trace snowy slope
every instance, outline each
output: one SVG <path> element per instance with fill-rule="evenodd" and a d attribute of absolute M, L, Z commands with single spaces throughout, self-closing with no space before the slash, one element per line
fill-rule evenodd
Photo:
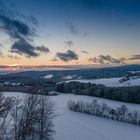
<path fill-rule="evenodd" d="M 62 95 L 54 96 L 50 96 L 51 100 L 55 103 L 57 116 L 55 120 L 55 129 L 56 133 L 54 137 L 55 139 L 56 140 L 139 140 L 140 136 L 140 126 L 137 126 L 125 123 L 115 121 L 93 116 L 80 113 L 73 112 L 68 110 L 67 107 L 67 101 L 71 99 L 74 100 L 92 101 L 95 97 L 82 96 L 78 96 L 70 94 L 60 94 Z M 103 102 L 103 101 L 110 105 L 114 107 L 120 106 L 122 103 L 120 102 L 107 100 L 105 99 L 95 98 L 99 100 L 97 101 Z M 6 96 L 15 96 L 21 98 L 27 94 L 19 93 L 5 93 Z M 140 105 L 131 104 L 125 103 L 128 107 L 130 109 L 139 109 L 140 111 Z"/>
<path fill-rule="evenodd" d="M 93 84 L 100 84 L 104 85 L 108 87 L 123 87 L 136 86 L 140 85 L 140 78 L 135 79 L 131 79 L 127 81 L 120 83 L 119 80 L 123 79 L 121 78 L 105 78 L 101 79 L 90 79 L 86 80 L 88 79 L 73 80 L 65 81 L 66 82 L 77 81 L 83 83 L 89 83 L 89 82 Z"/>
<path fill-rule="evenodd" d="M 139 140 L 140 134 L 140 127 L 128 124 L 110 120 L 103 118 L 88 115 L 69 111 L 66 106 L 67 102 L 67 101 L 71 99 L 76 101 L 77 100 L 92 101 L 94 97 L 80 96 L 73 95 L 69 95 L 65 94 L 67 95 L 61 95 L 53 97 L 52 98 L 52 99 L 56 104 L 59 116 L 57 118 L 55 122 L 56 133 L 55 138 L 57 140 Z M 119 102 L 106 100 L 101 100 L 103 99 L 95 98 L 105 102 L 106 102 L 111 105 L 114 105 L 114 107 L 120 106 L 123 103 Z M 129 104 L 125 104 L 131 109 L 140 109 L 140 105 Z"/>

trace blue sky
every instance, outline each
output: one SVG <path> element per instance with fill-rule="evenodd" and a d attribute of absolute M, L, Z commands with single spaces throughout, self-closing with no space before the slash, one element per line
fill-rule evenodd
<path fill-rule="evenodd" d="M 0 0 L 0 10 L 4 11 L 1 15 L 0 22 L 4 27 L 0 25 L 1 30 L 0 35 L 1 49 L 0 47 L 1 55 L 0 60 L 6 60 L 2 61 L 0 65 L 10 65 L 14 64 L 25 65 L 85 65 L 89 64 L 100 65 L 117 65 L 138 63 L 139 65 L 140 55 L 139 49 L 140 43 L 140 1 L 138 0 L 26 0 L 22 1 L 16 0 Z M 24 35 L 23 32 L 17 33 L 17 29 L 19 30 L 19 26 L 13 24 L 15 20 L 28 26 L 30 31 L 34 31 L 35 36 L 30 33 Z M 12 23 L 12 27 L 6 23 L 3 20 L 3 15 L 7 18 L 8 23 Z M 17 36 L 11 36 L 11 32 L 16 32 Z M 11 29 L 13 26 L 16 30 Z M 5 11 L 10 11 L 6 13 Z"/>

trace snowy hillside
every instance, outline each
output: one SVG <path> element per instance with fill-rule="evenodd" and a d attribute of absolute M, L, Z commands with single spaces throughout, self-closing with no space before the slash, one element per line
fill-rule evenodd
<path fill-rule="evenodd" d="M 91 79 L 86 80 L 88 79 L 73 80 L 65 81 L 66 82 L 77 81 L 83 83 L 89 83 L 89 82 L 93 84 L 100 84 L 104 85 L 108 87 L 124 87 L 135 86 L 139 86 L 140 84 L 140 78 L 131 79 L 123 82 L 121 82 L 119 81 L 123 78 L 104 78 L 100 79 L 94 79 L 93 80 Z"/>
<path fill-rule="evenodd" d="M 70 94 L 61 94 L 57 96 L 52 96 L 50 97 L 51 99 L 55 104 L 57 116 L 55 120 L 55 129 L 56 133 L 54 137 L 54 140 L 87 140 L 85 139 L 94 140 L 138 140 L 140 136 L 140 127 L 138 126 L 128 124 L 102 118 L 88 115 L 80 113 L 72 112 L 67 109 L 67 101 L 72 99 L 73 100 L 78 101 L 76 100 L 88 101 L 92 101 L 95 97 L 82 96 L 78 96 Z M 123 103 L 115 101 L 112 101 L 105 99 L 96 98 L 99 102 L 104 102 L 110 105 L 115 108 L 121 105 Z M 15 96 L 21 98 L 28 94 L 18 93 L 4 93 L 6 97 L 7 96 Z M 133 110 L 136 109 L 136 110 L 140 110 L 140 105 L 131 104 L 125 103 L 125 104 L 128 108 Z"/>

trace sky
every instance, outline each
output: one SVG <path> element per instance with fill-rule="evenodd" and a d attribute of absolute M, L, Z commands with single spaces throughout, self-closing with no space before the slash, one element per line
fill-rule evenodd
<path fill-rule="evenodd" d="M 78 65 L 109 66 L 129 64 L 140 64 L 140 0 L 21 0 L 0 0 L 0 66 L 17 66 L 21 65 L 40 66 L 53 66 Z"/>

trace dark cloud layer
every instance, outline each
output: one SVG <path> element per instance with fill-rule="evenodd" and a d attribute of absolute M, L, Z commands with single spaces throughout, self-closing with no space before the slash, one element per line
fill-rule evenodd
<path fill-rule="evenodd" d="M 31 35 L 31 32 L 29 26 L 28 26 L 22 22 L 18 20 L 14 20 L 9 18 L 8 16 L 0 15 L 0 29 L 4 30 L 10 37 L 16 39 L 14 38 L 19 39 L 26 36 Z"/>
<path fill-rule="evenodd" d="M 48 53 L 51 51 L 46 47 L 44 45 L 40 46 L 33 45 L 33 38 L 35 34 L 36 30 L 32 27 L 31 27 L 26 23 L 23 22 L 22 19 L 18 18 L 17 20 L 15 17 L 5 14 L 6 13 L 3 8 L 2 11 L 0 14 L 0 29 L 7 33 L 14 43 L 12 44 L 9 52 L 15 53 L 22 54 L 27 57 L 36 57 L 40 55 L 42 53 Z M 32 23 L 37 25 L 38 24 L 36 18 L 35 19 L 32 15 L 28 20 L 28 21 L 32 22 Z M 22 16 L 25 20 L 25 16 L 23 15 Z"/>
<path fill-rule="evenodd" d="M 11 52 L 22 54 L 25 54 L 25 56 L 30 57 L 35 57 L 39 56 L 39 53 L 35 52 L 35 47 L 29 43 L 25 40 L 23 39 L 21 39 L 19 40 L 12 45 L 11 48 Z"/>
<path fill-rule="evenodd" d="M 56 57 L 63 61 L 67 62 L 70 61 L 74 60 L 78 60 L 78 55 L 73 51 L 69 50 L 64 53 L 60 52 L 59 51 L 56 55 Z"/>
<path fill-rule="evenodd" d="M 140 60 L 140 55 L 133 55 L 128 59 L 131 60 Z"/>
<path fill-rule="evenodd" d="M 91 61 L 95 63 L 104 64 L 104 61 L 101 59 L 99 59 L 95 57 L 91 58 L 88 60 Z"/>
<path fill-rule="evenodd" d="M 39 56 L 41 52 L 48 53 L 51 51 L 46 47 L 44 46 L 38 46 L 36 47 L 34 46 L 30 43 L 23 39 L 21 39 L 17 41 L 11 46 L 11 52 L 22 54 L 23 54 L 27 57 L 35 57 Z"/>
<path fill-rule="evenodd" d="M 117 59 L 112 57 L 113 56 L 107 55 L 99 55 L 98 57 L 94 57 L 89 59 L 89 61 L 91 61 L 95 63 L 104 64 L 124 64 L 126 59 L 125 58 L 121 58 Z"/>
<path fill-rule="evenodd" d="M 5 7 L 4 6 L 0 6 L 0 30 L 2 30 L 9 35 L 10 39 L 12 39 L 12 42 L 15 42 L 9 47 L 11 47 L 9 52 L 14 53 L 12 52 L 17 53 L 25 55 L 27 57 L 36 57 L 40 55 L 42 53 L 49 53 L 50 51 L 48 48 L 43 45 L 42 46 L 38 46 L 34 45 L 34 38 L 33 38 L 36 33 L 36 29 L 32 26 L 32 27 L 27 24 L 28 22 L 30 22 L 35 25 L 38 25 L 38 22 L 36 18 L 32 16 L 28 17 L 22 14 L 22 15 L 17 12 L 13 11 L 13 12 Z M 27 21 L 27 23 L 23 22 L 24 20 L 28 20 Z M 1 2 L 0 4 L 2 5 Z"/>
<path fill-rule="evenodd" d="M 48 48 L 43 45 L 42 46 L 38 46 L 34 49 L 41 52 L 48 53 L 50 52 L 49 48 Z"/>
<path fill-rule="evenodd" d="M 29 43 L 28 42 L 27 36 L 31 36 L 31 32 L 30 27 L 26 24 L 18 20 L 13 19 L 9 18 L 9 16 L 4 15 L 0 15 L 0 29 L 1 29 L 7 33 L 9 35 L 11 39 L 15 40 L 13 45 L 11 47 L 11 52 L 19 53 L 21 54 L 25 54 L 25 56 L 30 57 L 34 57 L 38 56 L 38 53 L 34 52 L 34 46 Z"/>

